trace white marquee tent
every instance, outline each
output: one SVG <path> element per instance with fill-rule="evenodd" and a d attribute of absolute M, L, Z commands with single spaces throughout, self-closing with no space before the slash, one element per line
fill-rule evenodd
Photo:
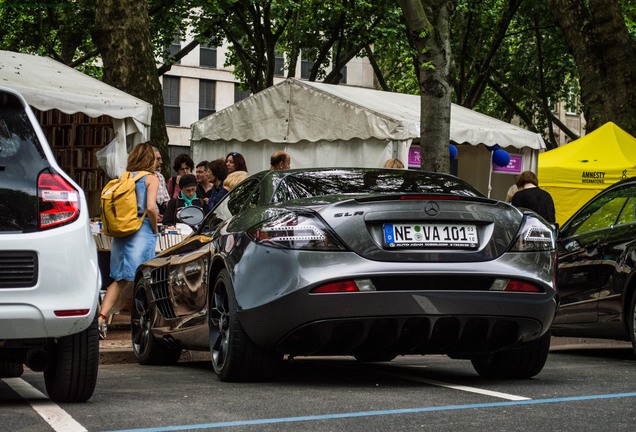
<path fill-rule="evenodd" d="M 109 145 L 109 151 L 105 152 L 111 160 L 111 169 L 106 172 L 111 178 L 125 170 L 127 147 L 149 139 L 152 110 L 152 105 L 52 59 L 43 57 L 0 50 L 0 85 L 19 90 L 31 107 L 44 111 L 56 109 L 68 114 L 81 112 L 91 117 L 107 115 L 113 118 L 116 139 Z"/>
<path fill-rule="evenodd" d="M 379 167 L 387 158 L 396 157 L 406 163 L 413 140 L 418 140 L 420 132 L 420 97 L 416 96 L 341 85 L 333 85 L 303 81 L 290 78 L 192 124 L 191 143 L 194 161 L 209 160 L 221 157 L 234 150 L 244 155 L 250 172 L 254 173 L 269 167 L 269 157 L 275 151 L 282 150 L 291 154 L 293 168 L 335 166 L 356 166 Z M 538 152 L 545 149 L 545 143 L 540 135 L 454 104 L 451 109 L 451 141 L 459 146 L 459 175 L 487 194 L 490 183 L 490 151 L 484 147 L 497 145 L 511 153 L 522 155 L 523 169 L 536 169 Z M 499 188 L 504 195 L 513 180 L 507 175 Z M 462 168 L 462 160 L 466 161 L 465 169 Z M 483 165 L 483 169 L 474 169 L 478 165 Z"/>

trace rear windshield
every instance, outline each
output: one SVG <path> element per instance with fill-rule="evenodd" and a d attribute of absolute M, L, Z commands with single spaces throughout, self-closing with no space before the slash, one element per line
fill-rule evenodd
<path fill-rule="evenodd" d="M 278 202 L 301 198 L 341 194 L 361 195 L 383 193 L 416 193 L 439 194 L 452 194 L 471 197 L 483 197 L 481 193 L 465 182 L 453 176 L 443 174 L 418 171 L 398 170 L 350 169 L 346 170 L 325 170 L 293 173 L 285 177 L 278 186 L 273 201 Z"/>
<path fill-rule="evenodd" d="M 0 232 L 9 232 L 30 230 L 37 226 L 38 214 L 37 187 L 37 178 L 40 171 L 49 166 L 47 159 L 33 127 L 19 99 L 13 94 L 0 91 Z"/>

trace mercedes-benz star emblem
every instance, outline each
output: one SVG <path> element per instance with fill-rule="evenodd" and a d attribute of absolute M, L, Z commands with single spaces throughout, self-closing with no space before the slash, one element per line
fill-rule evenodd
<path fill-rule="evenodd" d="M 426 203 L 425 208 L 425 213 L 429 216 L 437 216 L 439 213 L 439 204 L 434 201 L 430 201 Z"/>

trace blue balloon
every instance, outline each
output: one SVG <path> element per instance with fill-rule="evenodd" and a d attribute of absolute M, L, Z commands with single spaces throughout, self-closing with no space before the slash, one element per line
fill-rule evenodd
<path fill-rule="evenodd" d="M 500 167 L 504 167 L 508 165 L 510 162 L 510 156 L 507 151 L 499 149 L 493 152 L 492 159 L 493 163 Z"/>
<path fill-rule="evenodd" d="M 458 155 L 458 151 L 457 147 L 453 144 L 450 144 L 449 146 L 450 158 L 452 160 L 456 159 Z"/>

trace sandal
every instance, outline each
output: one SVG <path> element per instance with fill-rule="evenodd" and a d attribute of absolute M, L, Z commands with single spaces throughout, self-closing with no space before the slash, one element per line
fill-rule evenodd
<path fill-rule="evenodd" d="M 106 339 L 107 331 L 107 317 L 102 314 L 98 314 L 98 331 L 100 340 L 102 340 Z"/>

